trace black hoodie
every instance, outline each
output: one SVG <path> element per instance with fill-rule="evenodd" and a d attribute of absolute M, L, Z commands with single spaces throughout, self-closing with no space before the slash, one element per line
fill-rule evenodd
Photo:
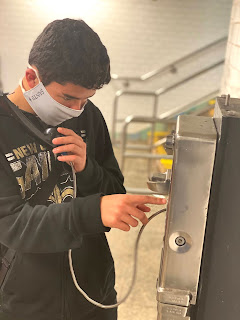
<path fill-rule="evenodd" d="M 0 233 L 1 253 L 2 257 L 8 248 L 16 249 L 16 256 L 5 279 L 0 292 L 0 320 L 38 320 L 83 319 L 95 307 L 91 304 L 78 292 L 73 283 L 68 264 L 68 250 L 72 249 L 74 269 L 80 286 L 94 299 L 104 302 L 113 303 L 116 296 L 114 288 L 115 279 L 113 261 L 104 232 L 109 231 L 101 222 L 100 199 L 102 194 L 125 193 L 123 185 L 123 178 L 114 155 L 107 127 L 100 110 L 89 101 L 80 117 L 66 121 L 61 126 L 73 129 L 77 134 L 81 135 L 87 145 L 87 163 L 85 169 L 77 175 L 77 198 L 73 200 L 73 181 L 71 172 L 67 167 L 61 174 L 53 191 L 46 204 L 31 206 L 31 200 L 38 189 L 42 188 L 50 172 L 57 161 L 50 148 L 33 136 L 3 108 L 4 99 L 0 96 L 0 151 L 5 162 L 0 162 Z M 48 126 L 32 114 L 23 112 L 42 132 Z"/>

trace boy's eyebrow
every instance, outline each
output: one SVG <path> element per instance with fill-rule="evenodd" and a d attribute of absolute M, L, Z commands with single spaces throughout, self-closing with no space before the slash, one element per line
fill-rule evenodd
<path fill-rule="evenodd" d="M 63 93 L 64 96 L 68 98 L 73 99 L 79 100 L 81 99 L 67 94 L 65 94 Z"/>
<path fill-rule="evenodd" d="M 81 100 L 81 98 L 76 97 L 63 93 L 64 96 L 70 99 Z M 87 98 L 85 99 L 87 99 L 93 96 L 95 93 L 93 94 Z"/>

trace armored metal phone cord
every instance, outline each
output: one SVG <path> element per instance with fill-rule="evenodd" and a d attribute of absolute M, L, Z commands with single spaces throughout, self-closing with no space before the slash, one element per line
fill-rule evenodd
<path fill-rule="evenodd" d="M 126 301 L 126 300 L 130 294 L 135 284 L 137 272 L 138 247 L 139 245 L 140 238 L 144 229 L 147 225 L 142 225 L 138 234 L 137 238 L 135 242 L 134 251 L 134 264 L 133 268 L 131 284 L 124 298 L 115 304 L 109 305 L 104 305 L 90 298 L 87 294 L 79 285 L 76 278 L 73 266 L 72 259 L 72 252 L 71 248 L 68 252 L 69 261 L 69 265 L 73 281 L 77 289 L 88 301 L 94 305 L 104 309 L 109 309 L 118 307 L 121 304 Z M 76 198 L 76 175 L 73 166 L 72 162 L 71 164 L 73 176 L 74 194 L 74 198 Z M 153 214 L 148 218 L 149 222 L 158 215 L 166 211 L 166 209 L 165 208 L 160 210 Z"/>

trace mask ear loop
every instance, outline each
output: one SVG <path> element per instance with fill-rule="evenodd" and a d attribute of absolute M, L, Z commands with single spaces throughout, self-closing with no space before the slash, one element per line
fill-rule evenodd
<path fill-rule="evenodd" d="M 23 79 L 22 77 L 19 81 L 19 85 L 23 93 L 27 92 L 26 91 L 23 87 L 22 83 Z"/>
<path fill-rule="evenodd" d="M 30 64 L 28 64 L 28 68 L 34 71 L 39 82 L 40 83 L 41 82 L 38 71 L 33 68 Z"/>
<path fill-rule="evenodd" d="M 39 82 L 40 84 L 41 81 L 39 77 L 38 71 L 33 68 L 28 64 L 28 68 L 34 71 Z M 21 89 L 24 94 L 26 91 L 23 87 L 22 83 L 23 81 L 23 79 L 22 77 L 19 81 L 19 84 Z"/>

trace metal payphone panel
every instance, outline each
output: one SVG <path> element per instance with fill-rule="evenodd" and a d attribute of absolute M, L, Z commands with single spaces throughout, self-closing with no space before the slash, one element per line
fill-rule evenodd
<path fill-rule="evenodd" d="M 214 121 L 217 129 L 218 137 L 213 177 L 205 236 L 197 302 L 191 313 L 191 320 L 210 320 L 214 319 L 221 320 L 233 320 L 240 318 L 240 308 L 239 297 L 240 279 L 239 275 L 240 265 L 240 256 L 239 252 L 240 236 L 240 216 L 239 212 L 240 204 L 240 138 L 240 99 L 232 98 L 228 95 L 226 96 L 217 97 L 214 112 Z"/>
<path fill-rule="evenodd" d="M 215 156 L 217 135 L 213 119 L 208 117 L 188 116 L 183 115 L 178 118 L 176 130 L 173 141 L 173 146 L 174 154 L 170 193 L 166 219 L 166 226 L 159 278 L 157 291 L 158 309 L 158 320 L 171 320 L 190 319 L 188 311 L 190 305 L 196 303 L 196 301 L 205 230 L 210 190 Z"/>

